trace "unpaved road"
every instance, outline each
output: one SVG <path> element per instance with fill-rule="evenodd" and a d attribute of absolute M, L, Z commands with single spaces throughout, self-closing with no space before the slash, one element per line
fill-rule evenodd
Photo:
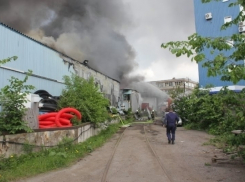
<path fill-rule="evenodd" d="M 23 182 L 99 182 L 103 181 L 112 182 L 232 182 L 245 182 L 245 166 L 238 160 L 232 161 L 226 160 L 216 163 L 212 163 L 211 159 L 215 156 L 228 158 L 221 151 L 212 146 L 206 145 L 202 145 L 212 137 L 204 132 L 187 130 L 182 127 L 178 127 L 176 133 L 176 141 L 174 145 L 167 143 L 166 133 L 166 129 L 160 125 L 148 124 L 135 124 L 126 129 L 119 143 L 118 141 L 124 129 L 115 134 L 104 146 L 96 150 L 89 155 L 70 167 L 42 174 L 32 178 L 20 180 Z M 148 140 L 153 150 L 153 152 L 150 148 L 147 141 Z M 107 161 L 111 161 L 110 166 Z M 105 169 L 109 169 L 106 174 Z M 114 154 L 112 159 L 113 152 Z"/>

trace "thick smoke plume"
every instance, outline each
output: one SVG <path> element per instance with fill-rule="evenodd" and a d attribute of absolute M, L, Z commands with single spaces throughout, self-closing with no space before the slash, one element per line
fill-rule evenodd
<path fill-rule="evenodd" d="M 79 61 L 89 60 L 89 66 L 111 77 L 120 81 L 128 81 L 131 79 L 143 81 L 144 77 L 142 76 L 137 76 L 133 78 L 127 77 L 137 67 L 137 63 L 134 61 L 135 53 L 132 47 L 130 46 L 122 32 L 126 28 L 132 25 L 126 7 L 121 0 L 57 0 L 53 1 L 49 0 L 0 0 L 0 21 L 33 38 Z"/>
<path fill-rule="evenodd" d="M 170 97 L 166 93 L 162 91 L 157 87 L 155 85 L 145 82 L 132 82 L 126 87 L 129 89 L 137 90 L 141 95 L 144 101 L 144 98 L 156 98 L 158 103 L 158 106 L 163 105 Z"/>
<path fill-rule="evenodd" d="M 162 100 L 166 101 L 169 97 L 166 93 L 161 91 L 159 88 L 152 84 L 145 82 L 131 82 L 133 83 L 129 84 L 127 88 L 130 89 L 136 90 L 141 93 L 142 97 L 155 97 Z"/>

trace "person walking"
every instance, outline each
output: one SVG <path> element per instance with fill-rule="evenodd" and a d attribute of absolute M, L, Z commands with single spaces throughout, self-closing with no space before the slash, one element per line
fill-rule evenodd
<path fill-rule="evenodd" d="M 166 114 L 166 123 L 167 133 L 168 141 L 169 145 L 172 141 L 172 144 L 174 144 L 175 138 L 175 133 L 177 125 L 177 123 L 179 120 L 179 118 L 177 114 L 173 112 L 173 110 L 171 107 L 168 114 Z"/>

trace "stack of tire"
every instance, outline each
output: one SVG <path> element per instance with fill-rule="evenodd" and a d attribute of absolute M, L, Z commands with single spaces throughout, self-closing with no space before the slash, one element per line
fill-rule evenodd
<path fill-rule="evenodd" d="M 53 112 L 57 110 L 57 102 L 59 98 L 60 97 L 55 97 L 50 94 L 45 90 L 37 90 L 37 91 L 33 93 L 38 95 L 42 98 L 39 102 L 39 112 L 45 113 L 48 112 Z"/>

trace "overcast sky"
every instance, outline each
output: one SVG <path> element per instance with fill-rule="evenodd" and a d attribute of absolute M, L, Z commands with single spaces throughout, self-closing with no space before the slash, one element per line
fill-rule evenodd
<path fill-rule="evenodd" d="M 128 41 L 134 49 L 136 53 L 136 61 L 139 65 L 135 73 L 143 74 L 147 81 L 151 81 L 176 78 L 183 78 L 187 77 L 198 82 L 198 69 L 197 64 L 186 57 L 181 57 L 177 58 L 167 50 L 161 48 L 160 45 L 165 42 L 172 41 L 187 40 L 187 37 L 195 32 L 195 25 L 193 0 L 183 0 L 179 1 L 173 0 L 123 0 L 128 9 L 128 13 L 131 15 L 133 24 L 130 28 L 126 29 L 124 33 Z"/>

